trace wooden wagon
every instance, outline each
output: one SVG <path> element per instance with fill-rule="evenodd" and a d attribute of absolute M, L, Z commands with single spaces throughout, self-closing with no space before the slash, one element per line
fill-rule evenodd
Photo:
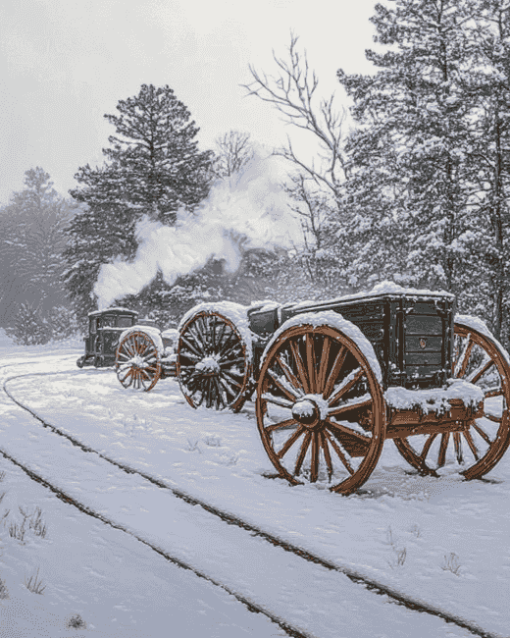
<path fill-rule="evenodd" d="M 403 457 L 421 474 L 436 475 L 441 468 L 457 468 L 467 480 L 481 477 L 496 465 L 510 443 L 509 394 L 510 367 L 507 354 L 479 319 L 455 316 L 455 298 L 449 294 L 390 291 L 381 293 L 347 297 L 329 301 L 292 304 L 265 303 L 247 308 L 229 303 L 201 304 L 186 314 L 179 328 L 175 351 L 175 373 L 186 401 L 193 407 L 240 410 L 244 402 L 255 394 L 257 425 L 265 449 L 278 474 L 293 484 L 322 481 L 332 490 L 347 495 L 361 486 L 373 472 L 385 441 L 392 438 Z M 163 347 L 156 332 L 134 327 L 126 332 L 117 351 L 117 367 L 124 385 L 134 385 L 128 379 L 143 378 L 140 389 L 151 389 L 160 375 Z"/>

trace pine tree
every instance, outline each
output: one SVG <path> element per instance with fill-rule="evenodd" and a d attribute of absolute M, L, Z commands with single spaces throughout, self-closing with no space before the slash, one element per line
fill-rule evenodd
<path fill-rule="evenodd" d="M 467 13 L 466 3 L 455 0 L 396 0 L 391 8 L 377 4 L 372 20 L 377 30 L 376 41 L 384 51 L 367 51 L 367 57 L 378 71 L 371 75 L 349 75 L 340 69 L 337 76 L 354 102 L 352 113 L 358 125 L 348 144 L 351 166 L 344 209 L 351 211 L 349 217 L 342 220 L 341 245 L 356 246 L 355 257 L 350 266 L 352 280 L 363 281 L 391 276 L 406 281 L 461 293 L 467 267 L 463 242 L 469 238 L 469 199 L 467 195 L 467 158 L 471 144 L 469 122 L 473 106 L 469 97 L 470 57 L 463 26 Z"/>
<path fill-rule="evenodd" d="M 80 168 L 75 176 L 80 186 L 69 193 L 84 206 L 80 214 L 75 217 L 70 228 L 71 244 L 66 254 L 68 266 L 66 285 L 80 313 L 85 314 L 94 307 L 93 287 L 102 264 L 109 263 L 116 257 L 129 259 L 134 256 L 137 246 L 135 234 L 136 222 L 146 215 L 151 219 L 169 225 L 175 224 L 177 211 L 182 207 L 190 211 L 207 196 L 212 176 L 213 153 L 209 151 L 201 152 L 195 139 L 199 131 L 185 105 L 176 98 L 172 89 L 167 86 L 157 88 L 152 85 L 142 85 L 138 95 L 118 102 L 116 115 L 105 115 L 106 119 L 115 126 L 116 134 L 109 137 L 110 147 L 103 149 L 105 163 L 103 167 L 93 168 L 89 165 Z"/>
<path fill-rule="evenodd" d="M 510 6 L 498 0 L 472 0 L 472 12 L 477 18 L 469 33 L 474 63 L 471 70 L 472 82 L 472 93 L 476 96 L 477 116 L 473 123 L 473 139 L 471 179 L 473 217 L 478 221 L 473 249 L 481 273 L 477 285 L 484 287 L 476 293 L 481 313 L 487 317 L 496 335 L 508 346 L 510 327 L 510 210 L 509 206 L 510 168 L 508 153 L 510 144 Z"/>
<path fill-rule="evenodd" d="M 62 287 L 63 265 L 62 254 L 66 246 L 66 226 L 73 212 L 72 206 L 56 192 L 48 174 L 41 167 L 28 170 L 25 174 L 25 190 L 13 194 L 9 204 L 2 209 L 0 215 L 0 307 L 2 311 L 1 325 L 8 326 L 14 323 L 23 303 L 33 313 L 39 314 L 41 321 L 49 316 L 55 306 L 67 306 L 68 300 Z"/>

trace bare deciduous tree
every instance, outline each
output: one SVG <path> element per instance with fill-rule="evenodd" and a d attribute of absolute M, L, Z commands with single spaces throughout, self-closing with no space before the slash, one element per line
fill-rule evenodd
<path fill-rule="evenodd" d="M 217 159 L 213 167 L 213 171 L 217 177 L 228 177 L 240 173 L 243 168 L 247 166 L 254 157 L 255 151 L 252 143 L 250 139 L 250 134 L 241 132 L 235 130 L 231 130 L 215 140 L 217 151 Z"/>
<path fill-rule="evenodd" d="M 346 174 L 346 164 L 343 152 L 343 131 L 347 111 L 343 108 L 337 109 L 334 100 L 334 95 L 318 101 L 316 93 L 319 82 L 317 75 L 309 66 L 306 51 L 300 52 L 297 46 L 298 38 L 292 34 L 288 51 L 288 59 L 280 58 L 273 53 L 273 58 L 277 68 L 277 74 L 269 76 L 264 73 L 260 73 L 251 65 L 250 70 L 253 79 L 251 83 L 244 86 L 249 95 L 255 95 L 260 99 L 273 105 L 280 113 L 286 122 L 314 135 L 319 143 L 318 163 L 313 160 L 308 161 L 298 156 L 289 138 L 286 146 L 275 152 L 289 161 L 320 189 L 327 188 L 330 194 L 337 199 Z"/>

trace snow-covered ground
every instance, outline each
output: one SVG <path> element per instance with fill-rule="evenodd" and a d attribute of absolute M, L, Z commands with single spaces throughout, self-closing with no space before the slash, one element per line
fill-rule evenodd
<path fill-rule="evenodd" d="M 0 637 L 121 636 L 277 636 L 286 634 L 271 618 L 280 620 L 306 635 L 324 638 L 473 635 L 437 617 L 403 608 L 332 571 L 303 559 L 181 500 L 137 474 L 127 474 L 93 452 L 86 452 L 48 429 L 4 395 L 0 398 L 0 449 L 107 521 L 102 523 L 61 500 L 1 456 L 0 470 L 5 473 L 0 484 L 0 519 L 0 573 L 8 598 L 0 598 Z M 139 471 L 310 553 L 350 573 L 354 573 L 497 636 L 509 636 L 510 552 L 510 451 L 484 481 L 464 482 L 448 472 L 441 479 L 417 477 L 389 441 L 375 472 L 360 493 L 344 498 L 316 485 L 291 487 L 284 481 L 263 476 L 274 471 L 262 447 L 251 403 L 238 414 L 194 410 L 186 404 L 174 379 L 161 380 L 149 394 L 124 390 L 111 370 L 77 369 L 74 362 L 82 351 L 81 344 L 70 343 L 63 349 L 22 349 L 0 342 L 0 380 L 12 396 L 46 421 L 109 458 Z M 32 575 L 46 587 L 41 596 L 29 591 L 25 584 Z M 268 615 L 251 613 L 239 600 L 246 600 Z M 36 522 L 38 507 L 47 530 L 43 537 Z M 24 539 L 15 538 L 24 518 L 19 506 L 26 514 Z M 183 570 L 152 548 L 191 568 Z"/>

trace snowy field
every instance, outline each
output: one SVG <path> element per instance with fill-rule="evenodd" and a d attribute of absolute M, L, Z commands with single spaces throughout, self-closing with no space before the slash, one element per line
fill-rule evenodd
<path fill-rule="evenodd" d="M 181 635 L 201 637 L 285 636 L 276 619 L 307 636 L 322 638 L 468 636 L 474 633 L 431 615 L 408 610 L 333 571 L 312 564 L 182 500 L 136 474 L 127 474 L 94 452 L 87 452 L 51 431 L 14 403 L 3 390 L 0 402 L 0 447 L 2 451 L 102 518 L 104 523 L 65 503 L 5 458 L 0 456 L 0 637 L 11 638 L 86 636 L 155 638 Z M 75 341 L 58 348 L 15 348 L 4 339 L 0 341 L 0 382 L 14 399 L 57 428 L 106 457 L 134 469 L 334 565 L 480 629 L 479 635 L 510 636 L 510 550 L 510 451 L 484 481 L 464 482 L 447 468 L 440 479 L 417 476 L 388 441 L 376 471 L 360 492 L 347 498 L 333 494 L 319 484 L 291 487 L 284 481 L 263 476 L 275 472 L 262 447 L 251 402 L 238 414 L 191 409 L 185 402 L 174 379 L 161 380 L 149 394 L 123 390 L 112 370 L 77 369 L 74 363 L 84 348 Z M 268 614 L 250 612 L 241 599 Z M 44 588 L 39 596 L 26 586 L 32 576 L 31 589 Z"/>

